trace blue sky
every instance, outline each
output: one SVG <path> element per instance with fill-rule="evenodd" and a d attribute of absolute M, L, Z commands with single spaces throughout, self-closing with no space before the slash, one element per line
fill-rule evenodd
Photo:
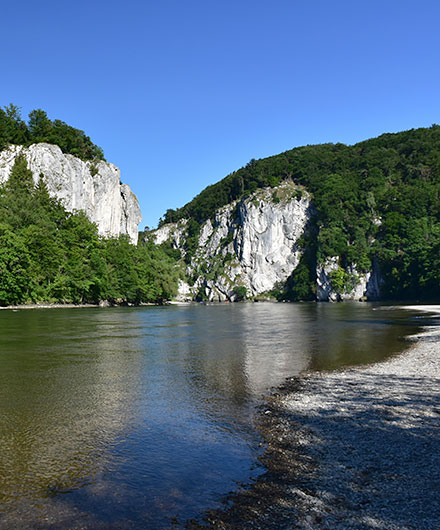
<path fill-rule="evenodd" d="M 104 150 L 107 160 L 121 167 L 122 180 L 130 185 L 138 197 L 144 217 L 140 229 L 147 225 L 153 228 L 166 209 L 182 206 L 203 189 L 254 158 L 266 157 L 300 145 L 328 142 L 353 143 L 379 134 L 440 123 L 440 3 L 436 1 L 381 0 L 355 1 L 169 0 L 83 1 L 27 0 L 2 6 L 0 41 L 1 70 L 0 105 L 16 103 L 25 117 L 33 108 L 43 108 L 53 120 L 57 118 L 85 131 Z"/>

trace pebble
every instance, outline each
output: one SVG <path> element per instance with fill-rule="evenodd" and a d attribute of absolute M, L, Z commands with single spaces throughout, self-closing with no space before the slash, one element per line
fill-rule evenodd
<path fill-rule="evenodd" d="M 305 447 L 317 469 L 308 485 L 314 492 L 312 498 L 299 497 L 295 501 L 299 516 L 295 528 L 379 528 L 390 530 L 418 529 L 431 530 L 440 529 L 440 419 L 433 411 L 439 410 L 440 396 L 440 329 L 430 326 L 410 350 L 398 357 L 385 362 L 365 367 L 307 376 L 302 391 L 283 397 L 282 405 L 289 414 L 292 429 L 305 426 L 318 441 Z M 311 514 L 319 517 L 319 523 L 311 524 Z"/>

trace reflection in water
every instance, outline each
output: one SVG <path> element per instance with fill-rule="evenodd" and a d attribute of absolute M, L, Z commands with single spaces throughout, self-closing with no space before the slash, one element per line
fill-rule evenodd
<path fill-rule="evenodd" d="M 0 456 L 0 503 L 4 511 L 35 509 L 43 513 L 57 494 L 71 491 L 87 484 L 108 466 L 109 452 L 133 421 L 134 403 L 140 382 L 139 373 L 140 359 L 133 345 L 136 341 L 131 336 L 117 336 L 117 328 L 124 325 L 124 314 L 113 314 L 111 327 L 102 322 L 98 313 L 93 321 L 85 321 L 79 313 L 72 312 L 67 319 L 56 312 L 8 313 L 2 314 L 2 334 L 3 344 L 0 357 L 0 401 L 3 410 L 0 419 L 1 449 Z M 60 334 L 52 340 L 52 329 Z"/>
<path fill-rule="evenodd" d="M 251 420 L 254 402 L 271 387 L 282 382 L 285 377 L 312 369 L 326 369 L 380 359 L 405 347 L 402 336 L 418 329 L 408 326 L 408 313 L 383 309 L 375 311 L 368 304 L 257 304 L 131 308 L 0 312 L 0 528 L 14 527 L 103 528 L 168 527 L 171 517 L 189 518 L 218 503 L 221 496 L 261 471 L 255 465 L 258 448 Z"/>

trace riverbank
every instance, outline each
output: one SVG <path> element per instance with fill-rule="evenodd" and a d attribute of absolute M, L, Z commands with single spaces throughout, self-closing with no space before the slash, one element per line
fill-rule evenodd
<path fill-rule="evenodd" d="M 78 304 L 68 303 L 64 304 L 58 303 L 24 304 L 18 305 L 0 306 L 0 310 L 11 310 L 16 311 L 21 310 L 44 309 L 70 309 L 93 308 L 125 307 L 139 307 L 150 306 L 169 305 L 168 303 L 164 304 L 143 302 L 139 304 L 125 303 L 110 303 L 106 301 L 103 301 L 98 304 Z"/>
<path fill-rule="evenodd" d="M 252 485 L 230 496 L 226 508 L 209 512 L 203 523 L 189 522 L 189 527 L 281 529 L 286 528 L 323 529 L 343 528 L 388 529 L 432 529 L 440 527 L 440 329 L 433 325 L 425 328 L 423 333 L 412 337 L 414 344 L 403 354 L 385 362 L 359 368 L 308 374 L 302 377 L 290 379 L 267 399 L 258 416 L 258 427 L 267 446 L 262 462 L 268 471 Z M 439 313 L 440 306 L 411 306 L 407 308 Z"/>
<path fill-rule="evenodd" d="M 19 310 L 42 309 L 49 309 L 66 308 L 70 309 L 75 308 L 93 308 L 102 307 L 98 304 L 55 304 L 57 303 L 52 304 L 48 303 L 46 304 L 24 304 L 18 305 L 0 306 L 0 310 L 11 310 L 15 311 Z"/>

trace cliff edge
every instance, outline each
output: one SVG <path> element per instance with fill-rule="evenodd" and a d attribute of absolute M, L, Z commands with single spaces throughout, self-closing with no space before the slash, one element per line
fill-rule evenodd
<path fill-rule="evenodd" d="M 44 143 L 40 143 L 25 147 L 18 145 L 12 145 L 0 152 L 0 183 L 7 181 L 16 157 L 22 152 L 25 156 L 36 184 L 42 173 L 50 194 L 61 200 L 65 208 L 69 211 L 80 210 L 84 211 L 90 220 L 96 224 L 100 235 L 107 237 L 116 237 L 120 235 L 128 235 L 132 243 L 136 245 L 138 238 L 138 225 L 141 220 L 141 214 L 137 198 L 128 185 L 120 183 L 120 171 L 115 165 L 101 161 L 84 161 L 70 154 L 64 154 L 58 146 Z"/>

